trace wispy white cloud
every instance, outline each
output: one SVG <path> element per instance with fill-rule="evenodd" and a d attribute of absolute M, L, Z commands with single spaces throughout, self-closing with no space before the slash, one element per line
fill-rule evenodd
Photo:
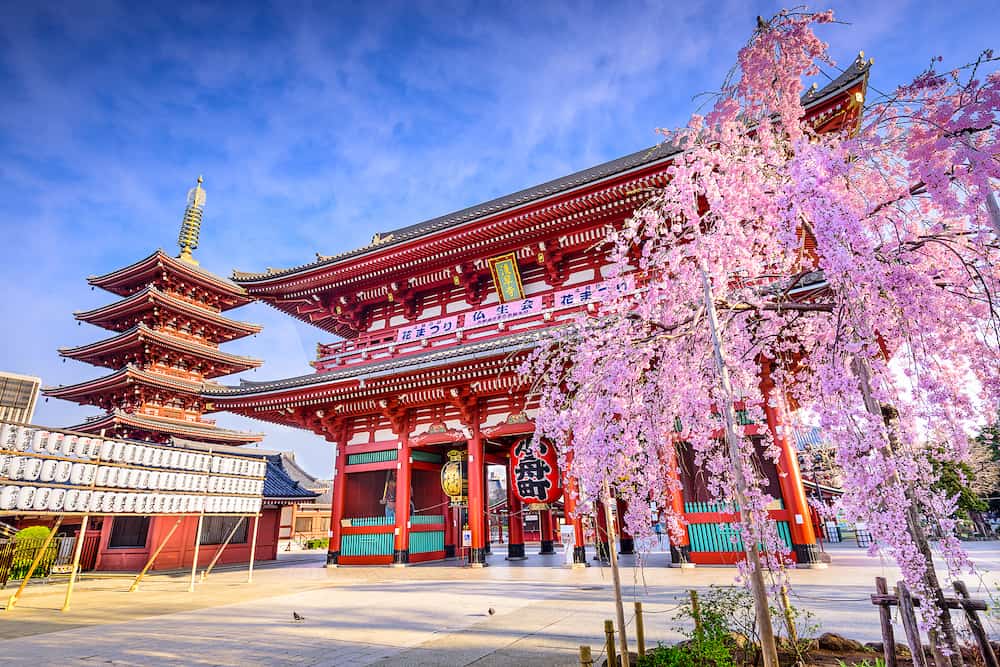
<path fill-rule="evenodd" d="M 173 247 L 185 191 L 199 172 L 205 174 L 209 197 L 199 258 L 215 272 L 301 264 L 318 252 L 329 254 L 365 244 L 375 231 L 406 225 L 616 157 L 655 142 L 654 127 L 681 125 L 693 109 L 692 95 L 716 87 L 759 14 L 771 14 L 778 5 L 731 0 L 719 3 L 539 3 L 500 7 L 490 4 L 393 4 L 323 7 L 284 3 L 235 10 L 210 3 L 174 3 L 153 8 L 118 2 L 9 7 L 0 28 L 0 78 L 4 91 L 0 124 L 0 221 L 7 250 L 0 274 L 0 321 L 5 322 L 0 368 L 37 374 L 50 384 L 74 382 L 101 372 L 72 361 L 62 365 L 54 349 L 103 337 L 103 332 L 74 323 L 70 312 L 108 302 L 111 296 L 90 291 L 83 278 L 129 263 L 159 247 Z M 923 67 L 930 55 L 961 56 L 995 38 L 982 16 L 988 4 L 865 3 L 835 3 L 850 26 L 823 30 L 841 61 L 849 60 L 859 47 L 878 57 L 874 81 L 883 86 Z M 235 313 L 265 325 L 264 333 L 229 347 L 268 360 L 251 378 L 261 379 L 306 373 L 316 342 L 328 337 L 259 304 Z M 306 434 L 224 415 L 219 422 L 267 430 L 270 446 L 292 447 L 313 472 L 326 475 L 330 464 L 327 444 Z M 54 400 L 41 406 L 38 419 L 52 423 L 76 422 L 92 411 Z"/>

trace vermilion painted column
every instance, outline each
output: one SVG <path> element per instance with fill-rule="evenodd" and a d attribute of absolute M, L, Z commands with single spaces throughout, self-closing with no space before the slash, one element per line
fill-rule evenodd
<path fill-rule="evenodd" d="M 778 465 L 778 477 L 785 506 L 790 515 L 789 524 L 794 554 L 798 563 L 805 566 L 820 563 L 816 537 L 803 484 L 795 446 L 787 434 L 788 421 L 784 417 L 783 402 L 770 376 L 770 363 L 765 361 L 762 365 L 760 389 L 764 398 L 764 410 L 768 428 L 776 445 L 780 451 L 780 457 Z"/>
<path fill-rule="evenodd" d="M 597 508 L 596 515 L 596 529 L 595 533 L 597 544 L 597 553 L 593 559 L 600 560 L 606 562 L 610 560 L 609 539 L 607 531 L 607 523 L 604 505 L 603 503 L 596 503 Z"/>
<path fill-rule="evenodd" d="M 523 504 L 515 492 L 513 470 L 511 461 L 508 461 L 507 476 L 507 501 L 509 510 L 508 539 L 507 552 L 508 550 L 507 560 L 525 560 L 523 520 Z"/>
<path fill-rule="evenodd" d="M 471 533 L 471 546 L 469 550 L 468 562 L 474 567 L 481 567 L 486 561 L 485 511 L 486 507 L 485 480 L 485 464 L 484 447 L 477 418 L 472 425 L 472 436 L 468 443 L 468 522 Z"/>
<path fill-rule="evenodd" d="M 634 540 L 631 534 L 626 531 L 625 516 L 627 508 L 627 503 L 618 498 L 617 503 L 618 526 L 620 543 L 620 554 L 627 555 L 635 554 L 634 547 Z"/>
<path fill-rule="evenodd" d="M 450 499 L 442 490 L 441 497 L 441 515 L 443 515 L 445 523 L 445 558 L 455 557 L 456 553 L 456 529 L 455 525 L 457 520 L 455 516 L 454 508 L 451 506 Z"/>
<path fill-rule="evenodd" d="M 327 562 L 327 567 L 336 567 L 339 561 L 342 537 L 342 522 L 346 493 L 346 467 L 347 457 L 346 438 L 342 438 L 336 444 L 337 452 L 332 492 L 333 499 L 331 513 L 331 536 L 328 547 Z"/>
<path fill-rule="evenodd" d="M 587 566 L 586 557 L 585 535 L 583 525 L 583 519 L 580 513 L 577 494 L 579 486 L 576 479 L 563 471 L 564 481 L 564 510 L 567 521 L 571 521 L 574 528 L 573 560 L 574 566 Z M 567 457 L 567 467 L 572 463 L 572 452 L 568 452 Z"/>
<path fill-rule="evenodd" d="M 551 508 L 539 511 L 540 555 L 551 555 L 555 553 L 553 542 L 553 525 Z"/>
<path fill-rule="evenodd" d="M 672 451 L 670 464 L 670 475 L 677 483 L 675 488 L 671 490 L 669 499 L 672 512 L 682 524 L 682 534 L 678 539 L 666 525 L 670 545 L 671 561 L 672 565 L 683 567 L 694 566 L 690 561 L 690 543 L 686 525 L 683 525 L 683 520 L 685 516 L 683 489 L 680 483 L 680 471 L 676 451 Z"/>
<path fill-rule="evenodd" d="M 395 508 L 395 527 L 393 565 L 401 566 L 409 563 L 409 552 L 408 547 L 410 526 L 411 494 L 411 454 L 408 436 L 404 435 L 400 442 L 397 463 Z"/>

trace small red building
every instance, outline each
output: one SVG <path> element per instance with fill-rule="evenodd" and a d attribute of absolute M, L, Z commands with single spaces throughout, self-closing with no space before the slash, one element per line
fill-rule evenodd
<path fill-rule="evenodd" d="M 234 274 L 233 279 L 249 295 L 343 340 L 318 347 L 314 373 L 270 382 L 245 382 L 237 387 L 207 386 L 203 395 L 218 409 L 312 431 L 337 444 L 329 564 L 404 563 L 454 556 L 466 544 L 469 563 L 482 564 L 488 552 L 487 469 L 492 466 L 511 468 L 510 451 L 534 431 L 530 382 L 517 374 L 520 361 L 546 338 L 546 330 L 583 310 L 596 310 L 606 294 L 642 285 L 641 271 L 612 281 L 607 274 L 609 261 L 599 243 L 609 226 L 621 225 L 656 186 L 663 184 L 677 148 L 662 145 L 453 213 L 375 235 L 370 245 L 287 269 Z M 785 415 L 768 407 L 766 424 L 744 424 L 745 435 L 752 438 L 770 428 L 783 455 L 778 466 L 766 462 L 767 491 L 777 499 L 771 513 L 791 557 L 802 564 L 817 561 L 816 542 L 793 445 L 780 434 Z M 743 553 L 728 537 L 732 516 L 712 504 L 690 461 L 680 461 L 684 491 L 667 500 L 688 519 L 688 536 L 671 546 L 675 562 L 732 563 Z M 805 99 L 809 116 L 820 130 L 835 130 L 856 120 L 865 91 L 869 64 L 860 59 L 845 74 Z M 467 473 L 467 505 L 453 508 L 441 485 L 442 469 L 456 456 Z M 575 560 L 585 561 L 583 519 L 567 494 L 564 510 L 575 526 Z M 509 559 L 525 555 L 522 522 L 512 520 L 507 551 Z M 551 551 L 552 513 L 541 512 L 542 552 Z M 520 517 L 523 509 L 514 484 L 507 483 L 511 515 Z"/>

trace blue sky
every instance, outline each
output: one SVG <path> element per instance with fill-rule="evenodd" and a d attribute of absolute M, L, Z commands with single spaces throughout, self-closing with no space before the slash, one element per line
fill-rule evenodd
<path fill-rule="evenodd" d="M 716 88 L 760 15 L 771 15 L 780 4 L 747 2 L 570 3 L 281 3 L 240 8 L 230 3 L 8 3 L 0 14 L 0 219 L 7 251 L 0 265 L 1 369 L 42 376 L 43 384 L 73 383 L 105 372 L 57 357 L 56 348 L 104 338 L 107 332 L 74 322 L 72 312 L 110 302 L 113 296 L 90 289 L 84 278 L 134 262 L 160 246 L 173 252 L 187 188 L 203 173 L 208 197 L 198 259 L 218 274 L 292 265 L 365 244 L 374 232 L 415 223 L 655 144 L 654 128 L 682 125 L 698 104 L 693 95 Z M 822 30 L 838 62 L 848 64 L 860 48 L 876 59 L 872 85 L 885 90 L 921 71 L 931 56 L 943 55 L 947 64 L 962 64 L 996 41 L 994 2 L 833 2 L 842 24 Z M 308 373 L 316 342 L 332 337 L 255 303 L 232 314 L 264 325 L 264 333 L 226 348 L 266 359 L 264 367 L 245 376 L 257 380 Z M 268 432 L 267 447 L 295 449 L 301 462 L 317 476 L 328 476 L 332 461 L 328 443 L 304 433 L 220 414 L 220 424 Z M 52 425 L 75 424 L 96 411 L 52 399 L 39 405 L 35 421 Z"/>

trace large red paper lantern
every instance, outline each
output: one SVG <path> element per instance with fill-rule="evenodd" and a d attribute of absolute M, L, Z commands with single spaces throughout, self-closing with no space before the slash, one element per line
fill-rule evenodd
<path fill-rule="evenodd" d="M 560 498 L 563 492 L 558 467 L 556 450 L 552 444 L 542 440 L 533 445 L 530 437 L 518 441 L 511 450 L 511 470 L 513 478 L 511 482 L 515 493 L 525 504 L 551 504 Z"/>

